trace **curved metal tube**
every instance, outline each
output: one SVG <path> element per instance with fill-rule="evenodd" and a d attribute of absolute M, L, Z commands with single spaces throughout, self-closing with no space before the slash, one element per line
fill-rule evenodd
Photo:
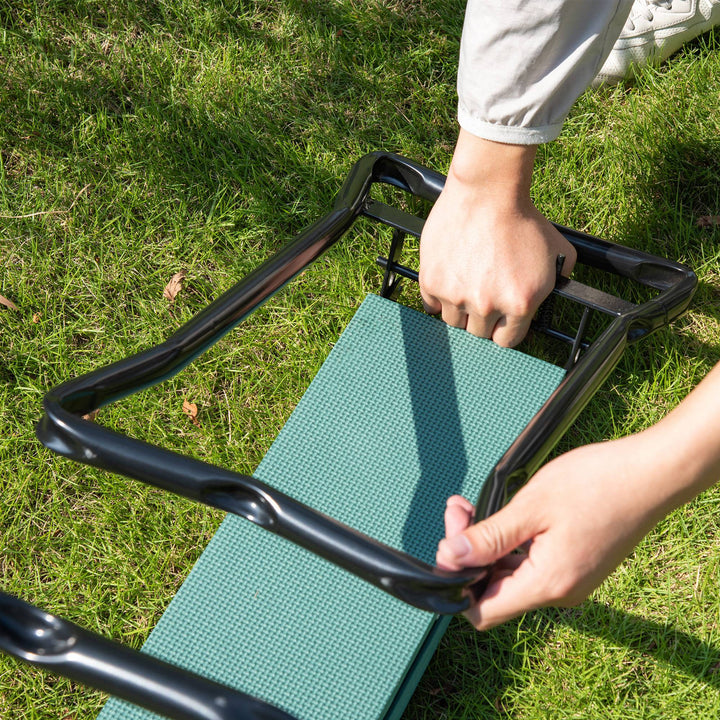
<path fill-rule="evenodd" d="M 57 673 L 84 684 L 104 691 L 152 711 L 179 720 L 293 720 L 293 716 L 269 704 L 205 678 L 87 631 L 74 624 L 43 611 L 13 596 L 0 592 L 0 650 L 28 663 Z"/>
<path fill-rule="evenodd" d="M 596 340 L 506 452 L 486 480 L 476 506 L 476 521 L 482 520 L 500 509 L 519 488 L 535 473 L 549 453 L 615 367 L 627 345 L 636 342 L 671 322 L 687 309 L 697 284 L 696 274 L 684 266 L 638 251 L 626 248 L 559 226 L 560 231 L 576 246 L 580 262 L 632 279 L 641 284 L 661 290 L 658 296 L 614 319 L 602 335 Z"/>
<path fill-rule="evenodd" d="M 486 570 L 471 570 L 458 574 L 436 568 L 362 534 L 314 510 L 255 478 L 231 471 L 130 438 L 78 417 L 63 408 L 60 399 L 45 399 L 45 414 L 38 427 L 38 435 L 46 446 L 58 453 L 84 463 L 107 469 L 243 517 L 264 528 L 284 537 L 345 568 L 407 602 L 433 612 L 448 614 L 460 612 L 468 606 L 469 600 L 464 588 L 483 577 Z"/>

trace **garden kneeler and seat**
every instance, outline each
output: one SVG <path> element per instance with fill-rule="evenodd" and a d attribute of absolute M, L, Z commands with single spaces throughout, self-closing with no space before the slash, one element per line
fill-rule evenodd
<path fill-rule="evenodd" d="M 496 345 L 394 301 L 401 278 L 418 276 L 399 262 L 404 236 L 419 236 L 423 220 L 372 197 L 373 187 L 382 183 L 432 202 L 442 189 L 444 177 L 403 158 L 375 152 L 357 162 L 336 199 L 334 209 L 157 347 L 58 386 L 46 396 L 38 436 L 45 445 L 62 455 L 151 484 L 229 512 L 150 636 L 140 654 L 115 645 L 8 596 L 0 596 L 0 649 L 117 695 L 101 711 L 99 720 L 201 719 L 298 717 L 303 720 L 393 720 L 400 717 L 452 615 L 466 608 L 489 571 L 484 567 L 453 573 L 433 566 L 446 497 L 457 493 L 476 499 L 478 519 L 499 509 L 537 468 L 617 362 L 625 347 L 674 319 L 688 305 L 696 282 L 693 272 L 678 264 L 561 227 L 583 264 L 630 280 L 651 290 L 649 300 L 636 304 L 560 276 L 553 298 L 537 316 L 536 329 L 571 347 L 564 367 Z M 172 376 L 212 345 L 343 236 L 360 216 L 393 228 L 381 291 L 364 299 L 252 478 L 128 438 L 81 416 Z M 555 326 L 551 303 L 569 305 L 556 311 L 576 320 L 573 334 Z M 594 338 L 586 339 L 591 313 L 610 319 Z"/>

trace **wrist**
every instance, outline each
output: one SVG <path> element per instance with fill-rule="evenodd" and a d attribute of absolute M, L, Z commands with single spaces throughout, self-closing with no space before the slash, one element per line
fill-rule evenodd
<path fill-rule="evenodd" d="M 477 137 L 461 129 L 448 174 L 448 185 L 453 188 L 453 192 L 462 192 L 477 195 L 477 199 L 484 203 L 516 208 L 526 208 L 532 205 L 530 195 L 533 167 L 537 146 L 504 144 Z"/>

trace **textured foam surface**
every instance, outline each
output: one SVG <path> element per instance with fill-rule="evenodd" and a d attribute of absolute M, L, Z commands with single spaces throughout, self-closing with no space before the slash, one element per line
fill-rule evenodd
<path fill-rule="evenodd" d="M 560 382 L 563 370 L 516 351 L 502 348 L 388 300 L 369 295 L 355 315 L 255 473 L 259 479 L 369 535 L 431 563 L 443 529 L 442 518 L 446 497 L 459 492 L 474 500 L 492 467 Z M 410 607 L 320 558 L 239 518 L 228 515 L 145 644 L 145 651 L 278 705 L 303 720 L 358 720 L 384 718 L 400 690 L 417 656 L 429 656 L 427 643 L 437 643 L 438 617 Z M 111 699 L 100 714 L 100 720 L 147 720 L 158 716 Z M 414 683 L 422 668 L 412 673 Z"/>

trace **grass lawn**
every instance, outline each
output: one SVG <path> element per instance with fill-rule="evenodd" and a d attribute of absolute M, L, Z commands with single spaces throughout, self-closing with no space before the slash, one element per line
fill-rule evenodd
<path fill-rule="evenodd" d="M 393 150 L 439 170 L 447 169 L 455 136 L 455 73 L 464 2 L 457 0 L 324 0 L 240 1 L 130 0 L 111 10 L 96 0 L 3 0 L 0 5 L 0 292 L 16 309 L 0 306 L 0 587 L 59 615 L 139 648 L 222 518 L 220 513 L 55 456 L 35 441 L 34 432 L 43 394 L 57 383 L 160 341 L 315 218 L 325 213 L 353 161 L 372 149 Z M 691 310 L 671 328 L 630 351 L 561 444 L 563 448 L 638 431 L 668 412 L 720 358 L 720 37 L 710 34 L 691 43 L 661 70 L 646 69 L 634 84 L 587 94 L 580 99 L 559 140 L 539 151 L 534 194 L 540 209 L 556 222 L 685 262 L 699 274 L 700 286 Z M 720 489 L 715 488 L 664 520 L 586 603 L 572 610 L 541 610 L 482 635 L 456 619 L 404 715 L 409 720 L 479 718 L 711 718 L 720 715 Z M 102 411 L 99 420 L 129 434 L 251 474 L 364 294 L 379 289 L 375 236 L 360 231 L 191 367 L 167 383 Z M 10 720 L 77 720 L 93 717 L 105 697 L 0 655 L 0 717 Z M 174 303 L 162 298 L 165 285 L 180 269 L 188 274 Z M 183 412 L 183 400 L 198 404 L 199 427 Z"/>

